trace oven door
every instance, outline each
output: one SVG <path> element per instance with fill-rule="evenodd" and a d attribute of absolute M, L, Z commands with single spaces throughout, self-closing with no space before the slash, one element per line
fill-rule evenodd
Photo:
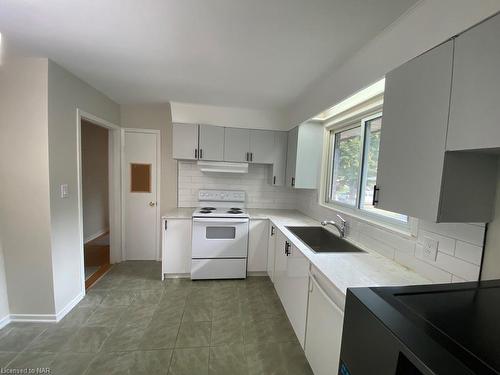
<path fill-rule="evenodd" d="M 249 219 L 245 218 L 193 218 L 192 239 L 192 259 L 220 258 L 243 258 L 247 257 L 248 238 L 249 228 Z"/>

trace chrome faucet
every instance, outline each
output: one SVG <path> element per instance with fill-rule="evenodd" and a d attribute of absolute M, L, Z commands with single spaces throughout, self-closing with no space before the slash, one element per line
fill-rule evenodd
<path fill-rule="evenodd" d="M 339 233 L 341 238 L 344 238 L 346 234 L 347 228 L 347 221 L 337 214 L 336 216 L 340 222 L 340 224 L 335 221 L 322 221 L 320 225 L 325 226 L 329 224 L 333 226 L 337 229 Z"/>

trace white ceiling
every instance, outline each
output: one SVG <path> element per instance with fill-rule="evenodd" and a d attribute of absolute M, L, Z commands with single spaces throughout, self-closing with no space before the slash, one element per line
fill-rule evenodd
<path fill-rule="evenodd" d="M 340 64 L 399 17 L 402 13 L 414 4 L 416 0 L 73 0 L 0 0 L 0 30 L 8 43 L 40 56 L 47 56 L 120 103 L 175 101 L 254 108 L 279 108 L 288 104 L 310 84 L 332 67 Z"/>

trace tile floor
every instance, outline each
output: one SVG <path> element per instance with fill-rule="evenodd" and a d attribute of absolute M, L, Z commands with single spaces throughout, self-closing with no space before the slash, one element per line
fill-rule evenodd
<path fill-rule="evenodd" d="M 270 281 L 267 277 L 251 277 L 246 280 L 208 281 L 193 282 L 188 279 L 160 281 L 160 263 L 136 261 L 117 264 L 97 283 L 89 290 L 85 298 L 58 324 L 12 323 L 0 330 L 0 369 L 49 368 L 52 374 L 77 375 L 149 374 L 196 375 L 212 374 L 223 375 L 296 375 L 313 374 Z"/>

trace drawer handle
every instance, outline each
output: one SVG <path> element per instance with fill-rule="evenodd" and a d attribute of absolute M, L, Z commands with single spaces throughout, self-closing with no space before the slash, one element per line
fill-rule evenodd
<path fill-rule="evenodd" d="M 372 205 L 375 206 L 379 203 L 378 197 L 378 193 L 380 189 L 380 188 L 377 187 L 377 185 L 374 185 L 373 196 Z"/>

